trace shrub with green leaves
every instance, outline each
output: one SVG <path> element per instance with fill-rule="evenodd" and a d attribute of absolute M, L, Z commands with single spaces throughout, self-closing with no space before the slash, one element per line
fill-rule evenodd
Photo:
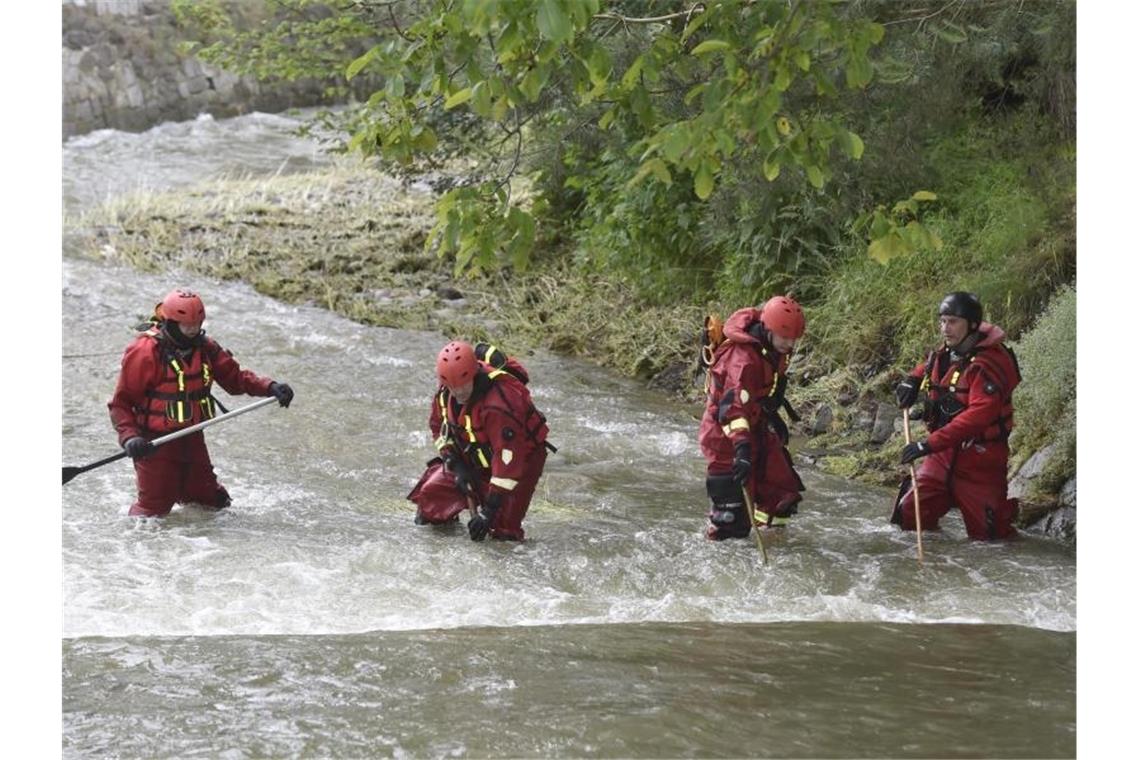
<path fill-rule="evenodd" d="M 1059 290 L 1031 329 L 1013 345 L 1018 357 L 1023 379 L 1015 394 L 1015 428 L 1011 438 L 1015 467 L 1048 442 L 1056 442 L 1058 449 L 1041 477 L 1043 487 L 1056 489 L 1076 472 L 1076 292 L 1070 285 Z"/>

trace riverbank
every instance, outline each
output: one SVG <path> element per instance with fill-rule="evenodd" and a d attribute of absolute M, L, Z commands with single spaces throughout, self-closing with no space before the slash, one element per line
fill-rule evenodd
<path fill-rule="evenodd" d="M 243 280 L 264 294 L 289 303 L 312 303 L 364 324 L 439 331 L 448 336 L 494 341 L 513 354 L 539 347 L 594 362 L 640 380 L 683 403 L 697 420 L 702 412 L 702 378 L 696 374 L 697 336 L 706 311 L 716 309 L 724 316 L 741 304 L 649 306 L 635 296 L 636 289 L 621 279 L 577 270 L 555 249 L 540 250 L 526 273 L 503 270 L 491 275 L 455 277 L 450 263 L 423 249 L 433 222 L 435 193 L 428 182 L 388 177 L 374 164 L 347 157 L 329 169 L 310 174 L 218 181 L 185 191 L 124 197 L 69 223 L 69 236 L 81 255 L 116 260 L 150 272 L 181 268 L 225 280 Z M 903 444 L 901 415 L 890 400 L 890 370 L 868 375 L 854 368 L 828 372 L 814 357 L 811 328 L 792 366 L 795 379 L 788 396 L 804 418 L 792 426 L 794 451 L 799 460 L 862 482 L 894 487 L 903 473 L 897 459 Z M 1037 530 L 1064 537 L 1075 536 L 1075 482 L 1071 506 L 1030 482 L 1016 484 L 1010 488 L 1023 497 L 1023 524 L 1035 523 Z"/>

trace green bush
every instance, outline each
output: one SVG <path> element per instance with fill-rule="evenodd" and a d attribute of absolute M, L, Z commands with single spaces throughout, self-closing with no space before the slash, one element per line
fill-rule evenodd
<path fill-rule="evenodd" d="M 1015 468 L 1045 443 L 1056 442 L 1058 449 L 1043 476 L 1045 488 L 1058 487 L 1075 473 L 1076 445 L 1076 292 L 1070 285 L 1059 290 L 1031 329 L 1013 345 L 1018 357 L 1023 379 L 1015 394 L 1015 429 L 1011 438 Z"/>

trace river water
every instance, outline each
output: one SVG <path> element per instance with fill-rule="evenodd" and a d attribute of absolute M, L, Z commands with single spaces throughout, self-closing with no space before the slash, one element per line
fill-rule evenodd
<path fill-rule="evenodd" d="M 297 396 L 289 410 L 271 406 L 210 429 L 207 435 L 217 471 L 235 503 L 221 514 L 180 507 L 165 521 L 132 521 L 133 470 L 123 461 L 82 474 L 63 488 L 63 752 L 68 757 L 1060 757 L 1076 753 L 1076 562 L 1074 549 L 1035 536 L 996 546 L 968 542 L 955 515 L 925 541 L 926 563 L 916 564 L 914 539 L 886 523 L 892 494 L 800 467 L 808 490 L 800 515 L 765 567 L 753 541 L 713 543 L 704 540 L 703 464 L 690 411 L 609 372 L 542 352 L 524 355 L 537 405 L 547 414 L 555 446 L 526 523 L 526 543 L 470 542 L 462 528 L 414 527 L 407 494 L 432 452 L 427 423 L 439 334 L 361 326 L 318 308 L 277 303 L 244 286 L 177 272 L 159 276 L 78 257 L 64 245 L 63 464 L 86 464 L 117 450 L 106 410 L 131 325 L 176 283 L 200 289 L 208 307 L 207 329 L 249 369 L 292 384 Z M 64 208 L 70 216 L 122 192 L 180 187 L 214 177 L 308 171 L 327 162 L 314 143 L 291 135 L 291 117 L 259 115 L 163 125 L 140 135 L 103 130 L 64 144 Z M 218 394 L 228 408 L 249 402 Z"/>

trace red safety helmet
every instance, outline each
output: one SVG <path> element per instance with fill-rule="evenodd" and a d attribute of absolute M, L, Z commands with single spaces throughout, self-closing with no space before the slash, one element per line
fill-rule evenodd
<path fill-rule="evenodd" d="M 443 347 L 437 357 L 437 373 L 441 383 L 451 389 L 463 387 L 473 380 L 478 368 L 478 364 L 473 347 L 469 343 L 462 341 L 452 341 Z"/>
<path fill-rule="evenodd" d="M 774 334 L 789 340 L 797 340 L 803 335 L 805 328 L 805 319 L 802 307 L 792 298 L 785 296 L 776 296 L 769 299 L 764 305 L 761 311 L 761 319 L 765 327 Z"/>
<path fill-rule="evenodd" d="M 203 302 L 196 292 L 183 288 L 177 288 L 169 293 L 163 300 L 161 304 L 161 311 L 162 317 L 179 323 L 196 324 L 202 323 L 205 318 L 205 310 Z"/>

